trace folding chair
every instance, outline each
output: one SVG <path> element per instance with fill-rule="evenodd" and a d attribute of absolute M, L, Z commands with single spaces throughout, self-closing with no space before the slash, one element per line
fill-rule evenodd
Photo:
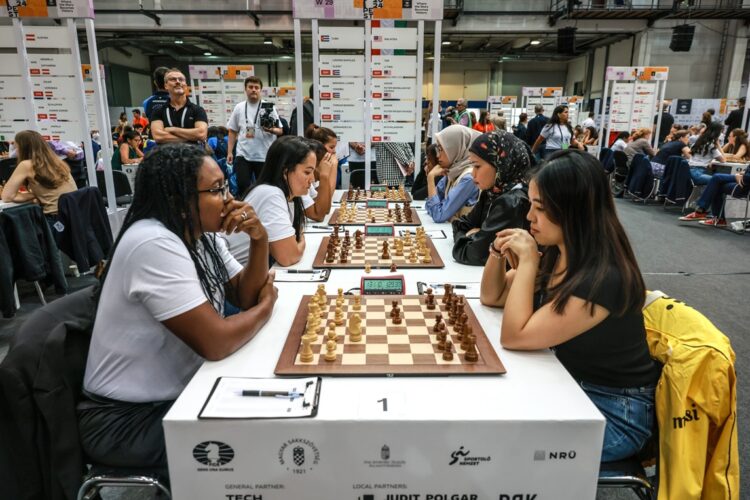
<path fill-rule="evenodd" d="M 733 198 L 741 201 L 745 200 L 745 206 L 744 215 L 741 220 L 731 224 L 729 227 L 732 231 L 739 233 L 746 233 L 750 228 L 750 220 L 748 217 L 750 210 L 750 191 L 746 194 L 743 195 L 738 192 L 739 185 L 737 185 L 731 193 L 725 197 L 722 208 L 720 217 L 728 218 L 726 210 L 727 202 Z"/>
<path fill-rule="evenodd" d="M 612 173 L 615 167 L 614 158 L 614 151 L 609 148 L 602 148 L 599 155 L 599 159 L 605 172 L 608 174 Z"/>
<path fill-rule="evenodd" d="M 132 198 L 133 192 L 126 174 L 120 171 L 112 171 L 117 206 L 123 206 L 132 203 Z M 106 194 L 104 171 L 97 171 L 97 183 L 102 193 Z M 104 198 L 106 204 L 106 195 Z"/>
<path fill-rule="evenodd" d="M 627 156 L 623 151 L 614 151 L 613 154 L 614 168 L 610 175 L 610 185 L 614 196 L 621 197 L 624 191 L 625 183 L 629 172 Z"/>
<path fill-rule="evenodd" d="M 639 459 L 636 456 L 620 461 L 601 464 L 597 485 L 597 489 L 622 488 L 629 489 L 641 500 L 656 500 L 656 489 L 648 479 Z"/>
<path fill-rule="evenodd" d="M 665 210 L 670 205 L 682 205 L 684 213 L 685 203 L 693 187 L 688 164 L 686 160 L 680 156 L 670 156 L 665 165 L 664 175 L 662 181 L 659 191 L 659 195 L 663 197 Z"/>
<path fill-rule="evenodd" d="M 630 165 L 630 169 L 626 186 L 626 192 L 636 200 L 645 202 L 655 194 L 658 187 L 658 181 L 653 174 L 651 164 L 647 157 L 641 154 L 636 154 L 633 158 Z"/>

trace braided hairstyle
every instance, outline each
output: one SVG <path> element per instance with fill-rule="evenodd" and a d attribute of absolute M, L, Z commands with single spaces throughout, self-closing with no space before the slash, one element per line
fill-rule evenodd
<path fill-rule="evenodd" d="M 230 283 L 226 268 L 217 248 L 215 236 L 202 233 L 197 185 L 199 171 L 207 155 L 203 150 L 194 145 L 182 144 L 168 144 L 159 147 L 149 152 L 141 163 L 136 176 L 134 197 L 116 241 L 109 255 L 107 265 L 101 278 L 100 294 L 108 274 L 112 259 L 123 236 L 134 223 L 146 219 L 156 219 L 183 242 L 193 262 L 204 293 L 216 311 L 222 313 L 224 298 L 224 285 Z M 194 234 L 201 234 L 197 239 Z"/>

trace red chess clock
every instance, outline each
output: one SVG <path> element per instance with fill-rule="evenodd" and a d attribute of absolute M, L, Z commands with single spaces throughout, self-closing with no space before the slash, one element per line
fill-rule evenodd
<path fill-rule="evenodd" d="M 391 276 L 363 276 L 361 279 L 360 291 L 361 295 L 405 295 L 405 280 L 403 275 L 393 275 Z"/>

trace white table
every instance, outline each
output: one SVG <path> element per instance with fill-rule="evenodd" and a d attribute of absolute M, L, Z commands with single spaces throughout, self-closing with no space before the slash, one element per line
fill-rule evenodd
<path fill-rule="evenodd" d="M 271 377 L 301 297 L 314 292 L 318 283 L 279 283 L 279 299 L 270 320 L 252 341 L 224 361 L 204 363 L 164 419 L 172 491 L 175 499 L 344 499 L 379 500 L 594 499 L 605 420 L 550 351 L 513 353 L 498 346 L 502 310 L 482 306 L 477 299 L 468 300 L 506 368 L 507 374 L 499 376 L 324 378 L 318 414 L 315 418 L 260 420 L 200 420 L 196 418 L 218 376 Z M 408 294 L 416 294 L 416 281 L 479 282 L 483 268 L 457 264 L 451 259 L 452 233 L 449 224 L 434 224 L 422 209 L 419 213 L 427 230 L 443 229 L 449 238 L 434 242 L 447 266 L 441 270 L 404 270 Z M 326 287 L 329 293 L 339 287 L 347 289 L 359 286 L 360 270 L 333 270 Z M 222 443 L 222 466 L 205 465 L 194 458 L 194 451 L 208 441 Z M 323 234 L 307 234 L 307 249 L 301 262 L 294 267 L 309 268 Z M 382 399 L 388 399 L 388 412 L 383 411 Z M 371 273 L 390 274 L 386 269 Z"/>

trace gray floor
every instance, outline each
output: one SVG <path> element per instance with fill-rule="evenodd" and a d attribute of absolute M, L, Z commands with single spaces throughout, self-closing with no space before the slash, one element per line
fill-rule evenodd
<path fill-rule="evenodd" d="M 748 331 L 748 301 L 750 295 L 750 235 L 737 235 L 727 231 L 677 221 L 678 211 L 665 212 L 661 207 L 637 204 L 624 200 L 617 200 L 620 217 L 630 237 L 648 288 L 661 290 L 697 308 L 730 338 L 737 357 L 739 437 L 742 485 L 741 491 L 750 492 L 750 467 L 747 460 L 750 456 L 749 424 L 747 418 L 750 401 L 750 368 L 747 362 L 750 357 L 750 335 Z M 9 339 L 23 320 L 39 303 L 32 286 L 20 286 L 23 309 L 11 320 L 0 319 L 0 360 L 4 357 Z M 598 499 L 628 499 L 635 497 L 629 493 L 609 490 L 600 492 Z M 132 493 L 106 496 L 113 499 L 144 500 L 152 496 L 147 493 Z M 89 276 L 71 280 L 73 288 L 85 286 L 93 281 Z"/>

